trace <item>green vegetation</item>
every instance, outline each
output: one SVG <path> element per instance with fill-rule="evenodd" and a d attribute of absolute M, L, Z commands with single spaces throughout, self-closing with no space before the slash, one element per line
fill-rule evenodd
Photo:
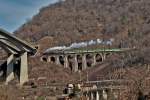
<path fill-rule="evenodd" d="M 36 99 L 38 100 L 45 100 L 45 97 L 43 96 L 41 96 Z"/>

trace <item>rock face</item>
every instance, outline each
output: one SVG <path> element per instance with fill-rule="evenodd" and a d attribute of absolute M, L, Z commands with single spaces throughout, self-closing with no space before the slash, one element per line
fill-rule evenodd
<path fill-rule="evenodd" d="M 112 37 L 116 39 L 116 43 L 119 45 L 127 47 L 131 47 L 135 45 L 142 46 L 149 46 L 148 42 L 148 38 L 150 38 L 150 33 L 149 35 L 150 29 L 149 30 L 150 23 L 150 17 L 149 19 L 150 13 L 149 14 L 150 5 L 149 7 L 150 1 L 146 0 L 122 0 L 124 1 L 116 0 L 64 0 L 66 1 L 61 1 L 43 8 L 40 10 L 39 14 L 35 15 L 33 18 L 23 25 L 15 32 L 16 34 L 17 35 L 30 41 L 37 41 L 42 38 L 46 36 L 50 36 L 54 41 L 50 42 L 59 45 L 76 41 L 79 41 L 91 39 L 99 37 L 108 38 Z"/>

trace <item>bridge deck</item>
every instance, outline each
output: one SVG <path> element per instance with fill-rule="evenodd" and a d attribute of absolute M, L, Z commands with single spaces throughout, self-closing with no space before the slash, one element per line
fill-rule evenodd
<path fill-rule="evenodd" d="M 127 48 L 120 48 L 122 49 L 117 48 L 107 49 L 98 48 L 92 49 L 78 48 L 79 49 L 74 49 L 62 50 L 58 50 L 46 52 L 44 53 L 45 55 L 48 54 L 76 54 L 89 53 L 96 53 L 105 52 L 103 53 L 108 52 L 119 52 L 117 53 L 121 52 L 125 52 L 133 49 Z"/>
<path fill-rule="evenodd" d="M 122 90 L 126 89 L 126 86 L 102 86 L 104 87 L 100 87 L 93 89 L 84 89 L 81 91 L 85 92 L 89 91 L 87 92 L 92 91 L 96 91 L 108 89 L 117 90 Z"/>
<path fill-rule="evenodd" d="M 90 84 L 94 83 L 98 83 L 111 82 L 129 82 L 131 80 L 118 79 L 119 80 L 113 79 L 111 80 L 105 80 L 93 81 L 88 81 L 85 83 L 92 83 Z"/>
<path fill-rule="evenodd" d="M 27 52 L 31 54 L 35 54 L 36 52 L 36 50 L 33 46 L 26 42 L 20 39 L 8 32 L 0 28 L 0 46 L 8 52 L 18 54 L 26 51 Z"/>

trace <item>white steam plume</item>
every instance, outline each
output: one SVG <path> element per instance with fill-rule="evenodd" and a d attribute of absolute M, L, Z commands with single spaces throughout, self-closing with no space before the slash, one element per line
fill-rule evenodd
<path fill-rule="evenodd" d="M 114 41 L 114 39 L 112 38 L 108 40 L 104 40 L 106 41 L 99 39 L 93 40 L 82 42 L 77 43 L 73 43 L 69 46 L 68 47 L 66 46 L 58 46 L 47 49 L 45 52 L 48 52 L 56 50 L 65 50 L 69 49 L 78 48 L 85 47 L 98 44 L 108 45 L 112 45 L 112 44 Z"/>

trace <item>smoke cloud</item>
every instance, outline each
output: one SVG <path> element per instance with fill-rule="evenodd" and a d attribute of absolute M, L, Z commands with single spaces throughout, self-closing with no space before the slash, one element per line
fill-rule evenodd
<path fill-rule="evenodd" d="M 114 39 L 112 38 L 108 40 L 103 40 L 99 39 L 93 40 L 82 42 L 77 43 L 73 43 L 69 46 L 58 46 L 50 48 L 45 51 L 45 53 L 48 52 L 58 50 L 65 50 L 78 48 L 85 47 L 93 45 L 101 44 L 104 45 L 112 45 L 112 44 L 114 41 Z"/>

